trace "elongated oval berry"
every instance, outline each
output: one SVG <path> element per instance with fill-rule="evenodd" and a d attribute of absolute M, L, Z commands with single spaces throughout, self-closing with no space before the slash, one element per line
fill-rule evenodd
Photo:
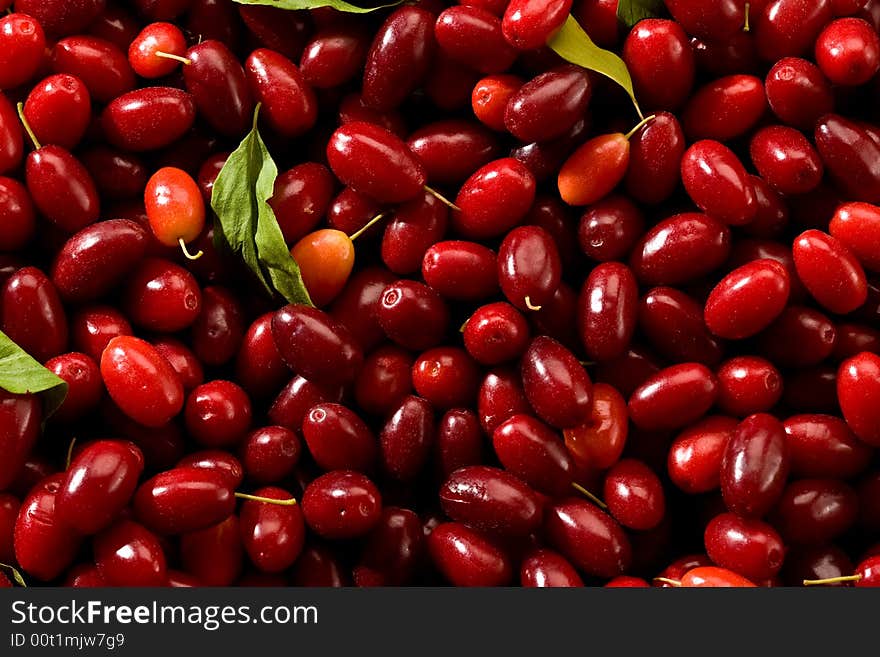
<path fill-rule="evenodd" d="M 713 373 L 703 365 L 696 363 L 684 363 L 668 367 L 648 378 L 630 397 L 628 404 L 631 419 L 639 427 L 649 430 L 673 429 L 684 427 L 701 418 L 714 404 L 717 394 L 717 381 Z"/>
<path fill-rule="evenodd" d="M 835 238 L 819 230 L 807 230 L 795 239 L 792 251 L 798 276 L 813 297 L 824 307 L 833 312 L 843 314 L 853 311 L 866 301 L 868 292 L 866 278 L 863 268 L 853 254 Z"/>
<path fill-rule="evenodd" d="M 303 494 L 301 504 L 305 520 L 310 529 L 323 538 L 332 539 L 344 539 L 355 538 L 367 534 L 381 519 L 382 498 L 379 491 L 370 479 L 359 473 L 343 470 L 336 470 L 325 474 L 312 481 L 306 488 Z"/>
<path fill-rule="evenodd" d="M 638 322 L 641 332 L 658 352 L 674 362 L 698 362 L 711 367 L 719 363 L 722 357 L 722 345 L 708 330 L 703 318 L 703 307 L 688 295 L 676 289 L 668 287 L 654 287 L 641 298 L 638 311 Z"/>
<path fill-rule="evenodd" d="M 863 352 L 843 362 L 838 370 L 837 381 L 837 395 L 843 415 L 849 427 L 863 442 L 875 447 L 880 445 L 880 356 L 867 352 Z"/>
<path fill-rule="evenodd" d="M 254 99 L 263 105 L 261 115 L 271 128 L 281 135 L 289 138 L 299 136 L 313 127 L 317 119 L 318 107 L 314 93 L 295 64 L 278 52 L 265 48 L 258 48 L 251 53 L 245 62 L 245 73 Z"/>
<path fill-rule="evenodd" d="M 252 120 L 254 103 L 243 68 L 234 55 L 226 45 L 218 41 L 209 39 L 201 42 L 189 49 L 185 56 L 190 62 L 182 68 L 186 88 L 192 96 L 200 115 L 204 118 L 213 129 L 226 136 L 233 137 L 241 137 L 248 129 Z"/>
<path fill-rule="evenodd" d="M 611 193 L 626 175 L 630 157 L 630 142 L 623 133 L 613 133 L 595 137 L 578 147 L 562 165 L 558 175 L 558 188 L 561 198 L 570 205 L 577 206 L 590 205 L 599 201 Z"/>
<path fill-rule="evenodd" d="M 472 121 L 451 119 L 431 123 L 412 133 L 407 139 L 407 144 L 426 169 L 428 181 L 439 184 L 459 184 L 480 167 L 497 157 L 500 150 L 496 139 L 486 128 Z"/>
<path fill-rule="evenodd" d="M 435 49 L 433 33 L 434 29 L 435 15 L 422 7 L 406 6 L 395 10 L 387 17 L 374 38 L 366 57 L 362 91 L 362 98 L 367 106 L 380 110 L 391 110 L 400 105 L 423 81 L 429 70 Z"/>
<path fill-rule="evenodd" d="M 584 116 L 591 97 L 591 88 L 589 78 L 584 70 L 572 65 L 567 65 L 540 74 L 522 86 L 510 99 L 504 112 L 504 125 L 508 131 L 523 142 L 539 142 L 548 141 L 564 135 Z"/>
<path fill-rule="evenodd" d="M 13 89 L 31 80 L 37 73 L 42 63 L 46 46 L 46 37 L 43 26 L 38 18 L 19 9 L 14 13 L 0 17 L 0 79 L 0 89 Z"/>
<path fill-rule="evenodd" d="M 516 414 L 500 424 L 492 433 L 492 443 L 499 460 L 506 469 L 540 492 L 554 496 L 565 495 L 570 492 L 575 473 L 575 465 L 560 435 L 542 422 L 529 415 Z"/>
<path fill-rule="evenodd" d="M 671 196 L 681 180 L 680 163 L 686 149 L 686 144 L 681 125 L 673 114 L 666 112 L 659 112 L 630 138 L 630 156 L 625 181 L 628 194 L 642 203 L 655 204 L 662 202 Z"/>
<path fill-rule="evenodd" d="M 73 233 L 96 221 L 100 215 L 100 204 L 98 194 L 94 181 L 86 168 L 69 151 L 57 146 L 49 145 L 34 151 L 27 157 L 25 168 L 25 181 L 34 204 L 41 213 L 65 232 Z"/>
<path fill-rule="evenodd" d="M 756 581 L 764 580 L 777 574 L 782 566 L 785 555 L 785 548 L 782 538 L 772 526 L 759 520 L 741 518 L 731 513 L 724 513 L 713 518 L 706 527 L 704 537 L 705 550 L 714 563 Z"/>
<path fill-rule="evenodd" d="M 305 235 L 291 249 L 291 254 L 295 262 L 299 265 L 302 278 L 311 300 L 318 307 L 326 306 L 339 295 L 348 281 L 355 261 L 354 245 L 350 237 L 344 232 L 334 229 L 321 229 Z"/>
<path fill-rule="evenodd" d="M 452 473 L 442 485 L 439 493 L 441 506 L 446 514 L 454 520 L 465 523 L 475 529 L 504 535 L 525 536 L 539 528 L 542 518 L 542 507 L 535 492 L 517 477 L 503 470 L 479 465 L 462 467 Z"/>
<path fill-rule="evenodd" d="M 498 267 L 498 278 L 503 293 L 510 303 L 524 311 L 540 310 L 542 306 L 550 301 L 561 282 L 562 267 L 558 249 L 551 235 L 544 229 L 538 226 L 520 226 L 510 231 L 499 248 Z"/>
<path fill-rule="evenodd" d="M 196 576 L 204 586 L 231 586 L 238 578 L 241 572 L 243 563 L 243 550 L 240 523 L 237 516 L 232 515 L 222 522 L 202 530 L 183 534 L 180 539 L 180 556 L 183 569 Z"/>
<path fill-rule="evenodd" d="M 679 108 L 689 96 L 695 78 L 695 65 L 694 54 L 684 30 L 676 21 L 649 18 L 638 22 L 629 33 L 623 45 L 622 56 L 632 76 L 636 94 L 642 106 L 647 109 L 661 109 L 673 111 Z"/>
<path fill-rule="evenodd" d="M 300 504 L 282 505 L 255 500 L 246 500 L 242 505 L 240 516 L 242 539 L 244 550 L 252 562 L 261 573 L 277 573 L 286 570 L 296 561 L 303 549 L 305 538 L 305 525 Z M 265 487 L 254 491 L 254 495 L 265 498 L 279 500 L 288 500 L 292 497 L 286 490 L 276 487 Z"/>
<path fill-rule="evenodd" d="M 760 174 L 772 187 L 781 193 L 788 195 L 805 194 L 815 189 L 821 182 L 824 170 L 821 159 L 813 146 L 799 130 L 785 126 L 767 126 L 753 135 L 750 145 L 750 153 L 752 161 Z"/>
<path fill-rule="evenodd" d="M 640 282 L 655 285 L 678 285 L 695 280 L 719 267 L 730 255 L 731 241 L 730 229 L 719 221 L 707 215 L 698 213 L 685 213 L 671 217 L 660 222 L 643 235 L 631 253 L 630 264 Z"/>
<path fill-rule="evenodd" d="M 720 486 L 720 467 L 726 445 L 738 425 L 737 419 L 721 416 L 710 416 L 687 429 L 677 436 L 670 447 L 667 459 L 667 469 L 672 482 L 686 493 L 695 494 L 717 490 Z"/>
<path fill-rule="evenodd" d="M 606 474 L 603 486 L 603 498 L 611 514 L 621 525 L 630 529 L 644 531 L 657 527 L 662 521 L 666 513 L 666 500 L 661 481 L 655 472 L 642 461 L 628 458 L 617 462 Z"/>
<path fill-rule="evenodd" d="M 379 438 L 380 459 L 384 471 L 397 480 L 406 481 L 414 480 L 422 470 L 429 459 L 436 435 L 436 429 L 433 408 L 426 400 L 414 395 L 409 395 L 403 399 L 394 411 L 390 413 L 381 431 Z"/>
<path fill-rule="evenodd" d="M 164 535 L 171 535 L 201 530 L 221 522 L 235 511 L 235 499 L 229 479 L 220 471 L 189 466 L 179 466 L 156 475 L 142 484 L 135 494 L 133 505 L 137 518 L 150 529 Z"/>
<path fill-rule="evenodd" d="M 693 140 L 708 139 L 722 141 L 728 141 L 748 133 L 760 120 L 766 109 L 766 100 L 762 81 L 755 76 L 738 74 L 720 78 L 698 89 L 690 99 L 682 116 L 682 122 L 686 134 Z"/>
<path fill-rule="evenodd" d="M 502 21 L 502 30 L 506 41 L 518 50 L 530 50 L 543 47 L 556 31 L 560 29 L 567 18 L 572 6 L 571 0 L 512 0 L 506 7 Z"/>
<path fill-rule="evenodd" d="M 875 271 L 880 271 L 880 207 L 866 203 L 854 202 L 844 204 L 838 207 L 833 216 L 828 228 L 829 233 L 851 251 L 865 268 Z"/>
<path fill-rule="evenodd" d="M 327 471 L 343 469 L 369 473 L 375 463 L 378 451 L 378 442 L 366 424 L 350 408 L 334 403 L 320 403 L 310 409 L 303 421 L 301 432 L 311 454 L 318 466 Z"/>
<path fill-rule="evenodd" d="M 8 278 L 0 290 L 0 326 L 10 339 L 40 362 L 44 362 L 65 351 L 68 340 L 68 321 L 58 294 L 50 279 L 39 269 L 30 266 L 19 269 Z"/>
<path fill-rule="evenodd" d="M 743 28 L 746 20 L 745 13 L 748 9 L 736 0 L 718 0 L 706 3 L 687 0 L 667 0 L 668 10 L 676 20 L 691 34 L 705 39 L 724 40 Z"/>
<path fill-rule="evenodd" d="M 169 145 L 176 141 L 190 129 L 196 117 L 196 108 L 192 96 L 187 92 L 171 87 L 147 87 L 120 95 L 108 104 L 101 116 L 101 124 L 107 139 L 111 144 L 123 150 L 136 152 L 156 150 Z"/>
<path fill-rule="evenodd" d="M 629 539 L 619 524 L 609 515 L 587 501 L 571 498 L 556 502 L 547 509 L 544 529 L 548 542 L 557 549 L 586 574 L 606 578 L 614 577 L 628 571 L 632 558 L 632 550 Z"/>
<path fill-rule="evenodd" d="M 578 324 L 581 340 L 590 359 L 597 361 L 608 361 L 621 356 L 629 345 L 636 327 L 638 307 L 638 289 L 635 277 L 627 266 L 619 263 L 603 263 L 592 270 L 585 281 L 580 294 Z"/>
<path fill-rule="evenodd" d="M 65 38 L 55 44 L 52 50 L 52 68 L 57 73 L 66 73 L 77 77 L 82 80 L 94 100 L 101 103 L 107 103 L 119 96 L 135 88 L 136 84 L 135 76 L 124 52 L 110 41 L 94 37 L 77 35 Z"/>
<path fill-rule="evenodd" d="M 347 330 L 323 311 L 303 305 L 289 305 L 276 312 L 272 322 L 272 332 L 279 352 L 287 364 L 295 371 L 318 384 L 334 385 L 349 383 L 354 380 L 363 362 L 363 354 Z"/>
<path fill-rule="evenodd" d="M 14 527 L 14 549 L 16 561 L 23 571 L 41 581 L 50 581 L 62 574 L 73 562 L 81 542 L 81 538 L 77 532 L 69 527 L 56 509 L 56 501 L 64 475 L 60 473 L 43 479 L 34 485 L 20 506 Z"/>
<path fill-rule="evenodd" d="M 524 390 L 529 401 L 539 416 L 553 426 L 564 429 L 581 425 L 589 419 L 591 411 L 591 380 L 585 369 L 574 355 L 560 343 L 546 336 L 539 336 L 532 340 L 522 359 L 521 372 Z"/>
<path fill-rule="evenodd" d="M 452 213 L 452 224 L 462 236 L 472 239 L 483 239 L 499 237 L 522 222 L 534 202 L 536 182 L 534 177 L 527 167 L 514 158 L 503 158 L 489 163 L 474 172 L 462 186 L 456 198 L 455 204 L 460 210 Z"/>
<path fill-rule="evenodd" d="M 19 395 L 0 390 L 0 448 L 5 457 L 0 463 L 0 488 L 6 490 L 18 476 L 40 434 L 40 427 L 43 413 L 41 401 L 37 395 Z"/>
<path fill-rule="evenodd" d="M 827 171 L 838 185 L 852 201 L 862 201 L 870 203 L 880 203 L 880 145 L 873 140 L 865 129 L 856 123 L 837 114 L 827 114 L 819 119 L 815 126 L 814 141 Z"/>
<path fill-rule="evenodd" d="M 56 498 L 56 508 L 70 526 L 84 535 L 96 534 L 113 522 L 130 502 L 144 467 L 143 455 L 139 449 L 132 444 L 121 441 L 101 440 L 87 444 L 71 462 Z"/>
<path fill-rule="evenodd" d="M 791 459 L 791 470 L 793 474 L 803 477 L 819 477 L 849 479 L 864 471 L 869 464 L 872 452 L 869 446 L 860 441 L 844 421 L 837 417 L 820 414 L 802 414 L 787 418 L 784 422 L 784 426 Z"/>
<path fill-rule="evenodd" d="M 727 224 L 734 225 L 747 224 L 755 218 L 757 206 L 753 188 L 743 165 L 731 150 L 719 142 L 712 140 L 703 140 L 694 144 L 685 152 L 681 164 L 681 176 L 686 190 L 694 203 L 709 215 Z"/>
<path fill-rule="evenodd" d="M 353 122 L 342 126 L 333 133 L 327 147 L 327 157 L 334 174 L 344 183 L 381 203 L 397 203 L 411 200 L 420 194 L 426 181 L 425 169 L 406 144 L 392 133 L 376 125 L 362 122 Z"/>
<path fill-rule="evenodd" d="M 84 82 L 75 76 L 67 74 L 55 74 L 44 79 L 30 91 L 23 108 L 24 119 L 30 127 L 39 143 L 52 144 L 70 150 L 74 149 L 80 142 L 91 119 L 91 99 Z"/>
<path fill-rule="evenodd" d="M 742 339 L 756 334 L 769 325 L 784 309 L 789 297 L 789 277 L 785 267 L 772 259 L 759 259 L 746 264 L 727 275 L 711 292 L 705 306 L 705 323 L 712 333 L 720 337 L 730 339 Z"/>
<path fill-rule="evenodd" d="M 119 336 L 110 340 L 101 357 L 101 374 L 108 392 L 113 400 L 128 417 L 147 427 L 161 427 L 182 410 L 184 401 L 183 388 L 179 378 L 169 362 L 145 340 L 131 336 Z"/>
<path fill-rule="evenodd" d="M 100 298 L 121 282 L 122 278 L 134 268 L 147 252 L 148 234 L 138 223 L 124 219 L 113 219 L 91 225 L 70 237 L 58 253 L 52 267 L 51 277 L 61 297 L 69 302 L 82 303 Z"/>
<path fill-rule="evenodd" d="M 523 559 L 520 569 L 520 584 L 524 587 L 583 587 L 583 581 L 577 571 L 571 563 L 561 555 L 549 549 L 541 548 L 531 552 Z"/>
<path fill-rule="evenodd" d="M 468 587 L 503 586 L 508 584 L 512 577 L 512 567 L 510 559 L 499 545 L 485 536 L 457 522 L 447 522 L 436 526 L 430 534 L 427 541 L 429 553 L 434 564 L 447 580 L 455 586 Z"/>
<path fill-rule="evenodd" d="M 753 19 L 755 38 L 759 54 L 765 61 L 776 61 L 785 56 L 803 56 L 810 50 L 823 27 L 831 21 L 833 15 L 830 0 L 818 0 L 808 3 L 803 3 L 796 0 L 771 0 Z"/>
<path fill-rule="evenodd" d="M 121 587 L 151 587 L 166 586 L 168 582 L 167 562 L 161 540 L 151 531 L 142 525 L 129 519 L 121 519 L 94 537 L 93 546 L 95 562 L 98 570 L 106 585 Z"/>
<path fill-rule="evenodd" d="M 428 285 L 447 299 L 467 301 L 478 301 L 493 296 L 498 291 L 498 267 L 495 252 L 479 243 L 459 240 L 437 241 L 424 253 L 421 268 L 423 278 Z"/>
<path fill-rule="evenodd" d="M 434 35 L 438 45 L 449 58 L 483 74 L 492 74 L 501 73 L 509 69 L 516 58 L 517 52 L 504 38 L 501 20 L 487 10 L 477 6 L 453 5 L 442 12 L 437 18 L 434 28 Z"/>
<path fill-rule="evenodd" d="M 790 458 L 783 426 L 776 418 L 767 414 L 757 414 L 748 417 L 740 423 L 725 447 L 721 465 L 721 489 L 725 504 L 733 512 L 742 517 L 759 518 L 765 515 L 775 504 L 783 492 L 790 465 Z"/>

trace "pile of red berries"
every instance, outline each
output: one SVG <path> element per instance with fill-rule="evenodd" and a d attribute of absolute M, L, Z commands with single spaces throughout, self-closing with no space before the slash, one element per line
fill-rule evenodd
<path fill-rule="evenodd" d="M 615 0 L 426 0 L 359 15 L 324 7 L 296 12 L 234 0 L 0 0 L 0 147 L 0 354 L 18 347 L 68 384 L 67 397 L 53 414 L 46 395 L 0 392 L 0 561 L 30 582 L 82 586 L 358 585 L 699 586 L 801 585 L 805 580 L 880 585 L 880 76 L 880 0 L 666 0 L 662 15 L 625 26 Z M 548 44 L 571 15 L 596 44 L 621 54 L 641 109 L 612 80 L 563 60 Z M 265 288 L 252 269 L 265 226 L 283 236 L 311 305 Z M 255 186 L 275 185 L 268 207 L 227 159 L 257 131 L 281 172 L 263 167 Z M 220 215 L 215 192 L 232 184 L 237 211 Z M 19 365 L 0 357 L 0 382 Z M 250 213 L 268 222 L 251 231 Z"/>

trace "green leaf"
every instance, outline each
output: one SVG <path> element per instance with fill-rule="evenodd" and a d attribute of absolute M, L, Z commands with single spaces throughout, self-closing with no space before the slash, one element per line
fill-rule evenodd
<path fill-rule="evenodd" d="M 402 0 L 374 7 L 360 7 L 341 0 L 234 0 L 236 3 L 244 5 L 254 5 L 269 6 L 289 10 L 304 10 L 325 7 L 330 7 L 341 12 L 363 14 L 398 5 Z"/>
<path fill-rule="evenodd" d="M 275 215 L 268 203 L 273 194 L 278 170 L 258 130 L 257 121 L 260 108 L 259 104 L 255 110 L 252 130 L 230 156 L 217 178 L 213 189 L 211 205 L 217 216 L 215 223 L 215 242 L 218 248 L 226 249 L 240 256 L 263 288 L 270 296 L 279 295 L 289 302 L 312 305 L 298 266 L 290 253 Z"/>
<path fill-rule="evenodd" d="M 573 17 L 569 15 L 562 27 L 549 41 L 547 45 L 565 60 L 608 77 L 622 87 L 631 98 L 640 118 L 644 118 L 634 93 L 632 80 L 626 65 L 621 58 L 612 52 L 601 48 L 594 43 Z"/>
<path fill-rule="evenodd" d="M 44 420 L 57 410 L 67 395 L 68 385 L 65 381 L 44 367 L 0 330 L 0 388 L 14 394 L 42 394 L 44 399 Z"/>
<path fill-rule="evenodd" d="M 664 4 L 662 0 L 620 0 L 618 4 L 617 13 L 618 19 L 628 27 L 632 27 L 641 20 L 648 18 L 656 18 L 662 15 Z"/>
<path fill-rule="evenodd" d="M 14 582 L 21 587 L 27 588 L 27 584 L 22 575 L 17 569 L 10 565 L 4 563 L 0 563 L 0 569 L 8 572 Z"/>

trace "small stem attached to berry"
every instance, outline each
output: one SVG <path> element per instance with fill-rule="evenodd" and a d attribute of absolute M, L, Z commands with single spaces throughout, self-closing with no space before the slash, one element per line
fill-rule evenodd
<path fill-rule="evenodd" d="M 743 29 L 744 32 L 750 32 L 750 3 L 746 2 L 744 7 L 745 17 L 745 21 Z"/>
<path fill-rule="evenodd" d="M 529 310 L 534 311 L 540 311 L 543 306 L 539 305 L 534 305 L 531 301 L 530 297 L 526 296 L 524 300 L 526 306 Z"/>
<path fill-rule="evenodd" d="M 367 231 L 374 225 L 388 216 L 390 214 L 387 212 L 382 212 L 377 215 L 371 219 L 361 228 L 357 231 L 348 237 L 351 241 L 355 240 Z"/>
<path fill-rule="evenodd" d="M 68 470 L 72 461 L 72 458 L 74 447 L 77 441 L 77 437 L 73 437 L 71 441 L 67 450 L 65 466 L 65 470 Z"/>
<path fill-rule="evenodd" d="M 181 63 L 188 66 L 192 63 L 190 59 L 173 54 L 160 51 L 157 51 L 153 53 L 157 57 L 173 60 Z"/>
<path fill-rule="evenodd" d="M 681 583 L 680 581 L 662 577 L 655 577 L 652 581 L 656 582 L 669 584 L 670 586 L 677 587 L 681 587 Z"/>
<path fill-rule="evenodd" d="M 297 504 L 297 500 L 295 498 L 291 498 L 284 500 L 280 500 L 272 498 L 257 496 L 239 492 L 235 492 L 235 497 L 241 499 L 260 502 L 270 504 L 281 506 L 293 506 Z"/>
<path fill-rule="evenodd" d="M 813 580 L 806 579 L 802 581 L 805 586 L 826 585 L 831 584 L 853 582 L 857 582 L 862 579 L 862 575 L 858 574 L 853 575 Z"/>
<path fill-rule="evenodd" d="M 185 242 L 184 242 L 183 238 L 179 238 L 178 242 L 185 257 L 192 261 L 197 260 L 203 256 L 204 252 L 200 249 L 196 254 L 192 254 L 189 252 Z"/>
<path fill-rule="evenodd" d="M 583 495 L 592 502 L 604 510 L 607 510 L 607 504 L 605 503 L 595 495 L 585 488 L 579 484 L 573 481 L 572 487 L 577 491 Z"/>
<path fill-rule="evenodd" d="M 24 104 L 20 101 L 17 105 L 17 109 L 18 115 L 23 126 L 34 146 L 36 150 L 40 150 L 42 147 L 31 127 L 24 114 Z"/>
<path fill-rule="evenodd" d="M 656 118 L 656 115 L 651 115 L 644 118 L 629 132 L 625 136 L 626 141 L 630 140 L 633 135 L 645 125 L 649 122 Z"/>
<path fill-rule="evenodd" d="M 7 570 L 11 575 L 14 582 L 23 588 L 27 588 L 27 584 L 22 575 L 16 568 L 8 564 L 4 563 L 0 563 L 0 569 Z"/>
<path fill-rule="evenodd" d="M 424 185 L 424 189 L 430 194 L 452 209 L 458 211 L 461 209 L 438 192 L 432 188 L 427 185 Z"/>

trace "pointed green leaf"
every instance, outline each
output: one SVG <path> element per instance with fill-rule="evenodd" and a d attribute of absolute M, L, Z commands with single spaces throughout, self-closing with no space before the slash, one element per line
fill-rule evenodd
<path fill-rule="evenodd" d="M 398 5 L 402 0 L 388 4 L 381 5 L 373 7 L 360 7 L 341 0 L 234 0 L 237 4 L 267 6 L 290 10 L 305 10 L 326 7 L 330 7 L 341 12 L 361 14 L 368 13 Z"/>
<path fill-rule="evenodd" d="M 58 409 L 66 396 L 69 385 L 62 379 L 44 367 L 0 330 L 0 388 L 14 394 L 42 394 L 44 401 L 44 420 Z"/>
<path fill-rule="evenodd" d="M 573 17 L 569 16 L 563 26 L 550 40 L 547 45 L 565 60 L 608 77 L 619 85 L 628 93 L 640 117 L 644 118 L 634 95 L 632 80 L 626 65 L 620 57 L 613 52 L 601 48 L 594 43 Z"/>
<path fill-rule="evenodd" d="M 22 575 L 17 569 L 10 565 L 4 563 L 0 563 L 0 569 L 1 569 L 9 573 L 14 583 L 23 588 L 27 588 L 27 584 Z"/>
<path fill-rule="evenodd" d="M 278 294 L 289 302 L 312 305 L 297 264 L 291 256 L 274 213 L 268 203 L 273 194 L 278 170 L 258 130 L 257 122 L 260 106 L 255 109 L 253 128 L 227 160 L 214 185 L 211 204 L 217 216 L 215 223 L 215 242 L 218 247 L 239 255 L 262 287 L 270 295 Z"/>
<path fill-rule="evenodd" d="M 664 4 L 662 0 L 620 0 L 618 4 L 617 13 L 617 17 L 622 23 L 628 27 L 632 27 L 641 20 L 648 18 L 656 18 L 662 15 Z"/>

